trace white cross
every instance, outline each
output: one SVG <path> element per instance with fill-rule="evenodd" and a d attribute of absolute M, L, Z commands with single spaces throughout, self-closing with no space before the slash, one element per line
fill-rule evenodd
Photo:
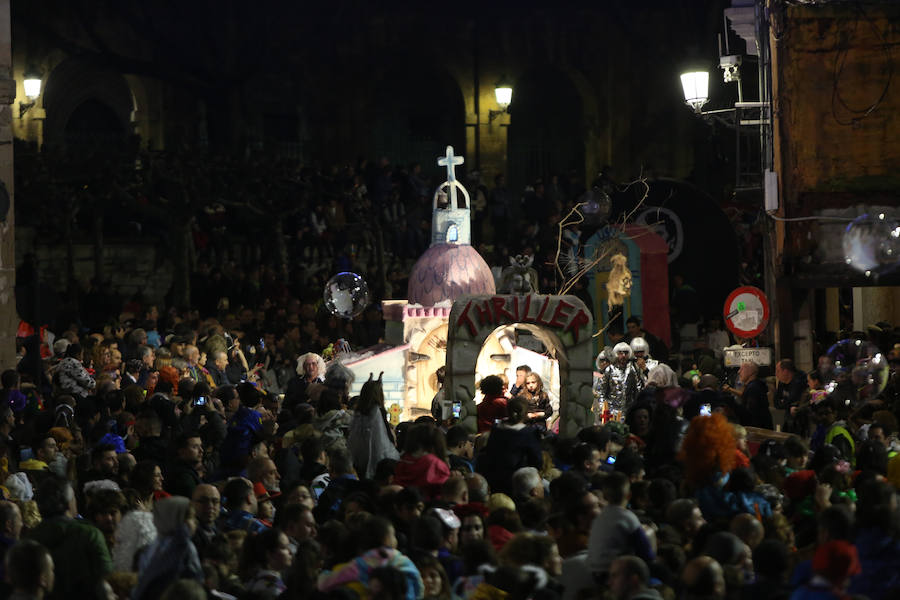
<path fill-rule="evenodd" d="M 464 163 L 464 157 L 454 155 L 453 147 L 448 145 L 446 149 L 446 156 L 438 159 L 438 166 L 447 166 L 448 182 L 456 181 L 455 172 L 455 166 L 460 165 Z"/>
<path fill-rule="evenodd" d="M 460 165 L 464 163 L 464 157 L 460 156 L 454 156 L 453 147 L 448 145 L 446 149 L 446 156 L 438 159 L 438 166 L 445 166 L 447 169 L 447 174 L 450 191 L 450 208 L 457 208 L 457 191 L 454 182 L 456 181 L 455 172 L 455 166 Z"/>

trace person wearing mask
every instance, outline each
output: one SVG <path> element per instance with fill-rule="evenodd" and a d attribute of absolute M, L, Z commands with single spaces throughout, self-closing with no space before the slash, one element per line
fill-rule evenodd
<path fill-rule="evenodd" d="M 374 380 L 370 378 L 362 387 L 355 411 L 350 424 L 348 439 L 348 446 L 353 459 L 355 469 L 363 478 L 370 479 L 374 476 L 377 464 L 384 459 L 398 460 L 400 456 L 396 448 L 393 433 L 387 420 L 384 406 L 385 402 L 381 379 Z"/>

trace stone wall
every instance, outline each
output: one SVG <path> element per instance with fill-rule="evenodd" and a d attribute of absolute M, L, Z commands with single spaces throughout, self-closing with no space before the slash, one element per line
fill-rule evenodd
<path fill-rule="evenodd" d="M 16 81 L 10 77 L 12 64 L 11 25 L 10 0 L 0 0 L 0 183 L 4 187 L 9 200 L 8 213 L 0 216 L 4 220 L 0 224 L 0 364 L 9 365 L 14 364 L 15 354 L 15 335 L 17 324 L 14 298 L 11 292 L 15 281 L 14 267 L 12 260 L 14 253 L 14 193 L 12 127 L 13 114 L 10 106 L 13 102 L 16 95 Z"/>
<path fill-rule="evenodd" d="M 593 375 L 592 336 L 594 332 L 593 317 L 582 301 L 574 296 L 547 296 L 534 294 L 527 296 L 464 296 L 453 303 L 449 321 L 445 388 L 455 401 L 461 404 L 461 422 L 472 430 L 476 430 L 475 381 L 476 361 L 486 338 L 499 326 L 511 325 L 531 331 L 559 362 L 560 378 L 560 434 L 572 437 L 579 429 L 593 424 Z"/>

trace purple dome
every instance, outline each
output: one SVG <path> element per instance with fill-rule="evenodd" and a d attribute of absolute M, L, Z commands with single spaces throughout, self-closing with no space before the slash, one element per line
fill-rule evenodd
<path fill-rule="evenodd" d="M 493 276 L 489 267 L 481 256 L 471 245 L 441 243 L 430 246 L 414 265 L 409 277 L 407 296 L 409 302 L 429 306 L 433 306 L 443 300 L 455 300 L 462 295 L 471 294 L 495 294 L 496 290 Z"/>

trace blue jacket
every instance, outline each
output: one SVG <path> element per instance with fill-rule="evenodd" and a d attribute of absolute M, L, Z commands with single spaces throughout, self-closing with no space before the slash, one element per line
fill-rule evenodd
<path fill-rule="evenodd" d="M 867 528 L 859 531 L 855 540 L 856 545 L 862 570 L 860 574 L 854 577 L 848 590 L 849 594 L 857 594 L 864 595 L 873 600 L 885 600 L 897 598 L 900 587 L 900 542 L 891 536 L 889 532 L 882 529 Z"/>

